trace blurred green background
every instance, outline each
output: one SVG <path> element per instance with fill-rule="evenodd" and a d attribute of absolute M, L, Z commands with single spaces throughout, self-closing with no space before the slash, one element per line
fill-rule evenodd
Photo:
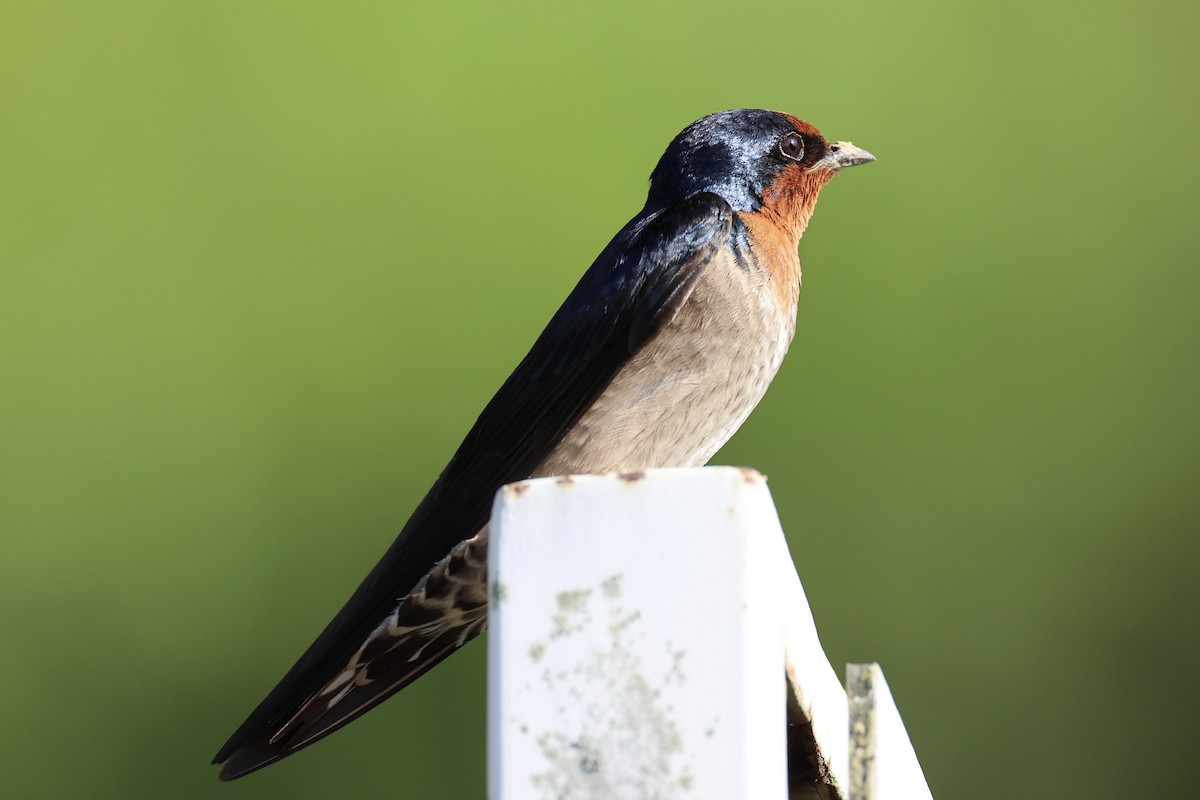
<path fill-rule="evenodd" d="M 1195 6 L 1154 2 L 603 4 L 7 2 L 0 13 L 0 612 L 0 795 L 6 798 L 483 797 L 485 648 L 478 642 L 373 713 L 313 749 L 236 784 L 219 785 L 209 757 L 317 633 L 386 546 L 486 402 L 606 240 L 642 205 L 648 173 L 672 135 L 713 110 L 760 105 L 789 111 L 875 152 L 880 162 L 843 175 L 826 191 L 801 251 L 806 270 L 797 341 L 771 393 L 716 462 L 754 465 L 767 473 L 832 659 L 882 661 L 937 798 L 1189 796 L 1196 695 L 1200 494 L 1200 343 Z"/>

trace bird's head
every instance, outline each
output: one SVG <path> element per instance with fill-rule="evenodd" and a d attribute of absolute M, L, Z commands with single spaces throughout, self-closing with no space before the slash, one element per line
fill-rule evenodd
<path fill-rule="evenodd" d="M 720 195 L 737 212 L 764 212 L 777 218 L 780 224 L 803 231 L 815 205 L 818 194 L 840 169 L 876 160 L 874 156 L 848 142 L 829 142 L 814 126 L 789 114 L 761 109 L 741 109 L 711 114 L 689 125 L 671 142 L 652 174 L 648 206 L 666 206 L 703 191 Z"/>

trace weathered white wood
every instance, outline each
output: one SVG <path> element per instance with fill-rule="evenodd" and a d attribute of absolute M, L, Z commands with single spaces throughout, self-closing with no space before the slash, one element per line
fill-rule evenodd
<path fill-rule="evenodd" d="M 849 800 L 931 800 L 931 794 L 914 750 L 879 664 L 848 664 L 847 671 L 847 691 L 850 716 L 851 774 Z"/>
<path fill-rule="evenodd" d="M 787 794 L 784 718 L 812 723 L 811 753 L 819 764 L 819 785 L 792 788 L 793 797 L 846 797 L 850 800 L 921 800 L 931 795 L 879 665 L 851 665 L 848 672 L 849 700 L 824 652 L 763 477 L 750 469 L 706 468 L 534 480 L 506 487 L 498 493 L 493 513 L 490 550 L 489 729 L 489 795 L 492 800 L 556 799 L 703 798 L 782 800 Z"/>
<path fill-rule="evenodd" d="M 780 569 L 794 573 L 763 477 L 752 470 L 710 468 L 699 470 L 658 470 L 645 474 L 539 479 L 502 488 L 493 511 L 490 551 L 489 718 L 489 797 L 493 800 L 537 798 L 703 798 L 783 800 L 786 796 L 783 610 L 795 611 L 797 581 L 788 588 Z M 810 646 L 816 636 L 794 635 L 796 646 Z"/>
<path fill-rule="evenodd" d="M 788 687 L 801 713 L 811 724 L 818 755 L 827 774 L 827 783 L 843 793 L 849 781 L 849 725 L 846 694 L 821 645 L 812 613 L 785 539 L 781 533 L 770 536 L 775 552 L 777 591 L 783 607 L 783 631 L 785 651 L 785 663 Z"/>

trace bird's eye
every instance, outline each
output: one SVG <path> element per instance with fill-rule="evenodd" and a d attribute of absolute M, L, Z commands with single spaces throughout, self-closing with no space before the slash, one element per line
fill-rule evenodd
<path fill-rule="evenodd" d="M 798 161 L 802 160 L 804 153 L 804 143 L 802 138 L 798 133 L 792 132 L 783 137 L 779 142 L 778 148 L 781 155 L 788 159 Z"/>

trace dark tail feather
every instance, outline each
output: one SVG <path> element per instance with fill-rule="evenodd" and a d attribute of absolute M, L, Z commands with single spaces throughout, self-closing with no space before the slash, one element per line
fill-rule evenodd
<path fill-rule="evenodd" d="M 233 780 L 294 753 L 342 727 L 421 676 L 484 629 L 486 622 L 486 531 L 460 544 L 432 570 L 364 640 L 346 644 L 345 657 L 337 662 L 336 672 L 326 672 L 318 688 L 286 705 L 289 710 L 260 723 L 258 710 L 240 727 L 213 760 L 225 764 L 220 774 L 222 780 Z"/>
<path fill-rule="evenodd" d="M 270 728 L 249 738 L 223 757 L 220 753 L 214 763 L 224 763 L 219 776 L 222 781 L 234 780 L 299 751 L 341 728 L 412 682 L 456 650 L 458 646 L 455 640 L 432 653 L 432 646 L 425 648 L 423 660 L 395 682 L 387 685 L 381 681 L 364 687 L 357 687 L 332 708 L 328 708 L 318 695 L 314 695 L 282 729 Z"/>

